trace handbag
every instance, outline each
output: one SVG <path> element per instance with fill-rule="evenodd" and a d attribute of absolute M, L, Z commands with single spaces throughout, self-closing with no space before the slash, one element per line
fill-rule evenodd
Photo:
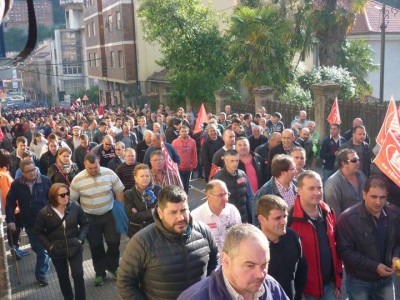
<path fill-rule="evenodd" d="M 112 210 L 114 217 L 118 233 L 127 235 L 128 231 L 129 221 L 127 216 L 125 212 L 124 204 L 120 201 L 114 200 L 114 204 Z"/>

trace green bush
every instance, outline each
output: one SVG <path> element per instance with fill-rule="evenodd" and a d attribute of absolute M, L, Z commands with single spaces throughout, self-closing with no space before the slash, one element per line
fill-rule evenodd
<path fill-rule="evenodd" d="M 355 94 L 355 86 L 356 88 L 355 80 L 348 71 L 344 68 L 333 66 L 329 67 L 323 66 L 324 67 L 315 68 L 311 71 L 297 78 L 301 87 L 305 90 L 310 91 L 313 84 L 323 81 L 332 81 L 340 85 L 341 89 L 338 98 L 349 100 L 353 98 Z"/>
<path fill-rule="evenodd" d="M 287 85 L 285 90 L 283 94 L 280 97 L 281 101 L 286 102 L 299 104 L 305 107 L 310 106 L 313 104 L 311 94 L 309 90 L 305 90 L 296 82 Z"/>

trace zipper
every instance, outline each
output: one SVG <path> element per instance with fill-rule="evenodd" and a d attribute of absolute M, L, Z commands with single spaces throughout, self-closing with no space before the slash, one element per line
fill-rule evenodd
<path fill-rule="evenodd" d="M 64 229 L 63 227 L 64 234 L 66 245 L 67 253 L 67 257 L 71 256 L 69 254 L 68 240 L 67 242 L 67 240 L 65 227 L 63 225 Z"/>

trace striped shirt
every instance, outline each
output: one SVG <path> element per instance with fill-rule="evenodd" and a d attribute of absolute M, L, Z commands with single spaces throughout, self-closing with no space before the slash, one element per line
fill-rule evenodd
<path fill-rule="evenodd" d="M 124 190 L 124 186 L 118 176 L 111 170 L 104 167 L 100 167 L 100 172 L 95 176 L 89 175 L 86 170 L 81 171 L 78 175 L 75 176 L 71 183 L 70 190 L 70 199 L 74 201 L 80 199 L 80 203 L 85 213 L 96 215 L 102 215 L 108 212 L 113 208 L 114 198 L 114 193 L 121 192 Z"/>

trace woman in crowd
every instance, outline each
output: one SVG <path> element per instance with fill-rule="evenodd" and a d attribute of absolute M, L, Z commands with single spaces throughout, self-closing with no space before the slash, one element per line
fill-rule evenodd
<path fill-rule="evenodd" d="M 42 134 L 43 133 L 37 132 L 35 135 L 35 137 L 32 141 L 29 148 L 39 159 L 43 147 L 46 145 L 47 145 L 47 141 Z"/>
<path fill-rule="evenodd" d="M 40 160 L 40 172 L 43 174 L 47 174 L 49 167 L 55 163 L 56 163 L 57 158 L 57 154 L 59 147 L 58 141 L 56 140 L 49 140 L 48 145 L 48 147 L 43 147 L 42 151 L 43 153 L 44 148 L 48 148 L 48 150 L 41 155 Z"/>
<path fill-rule="evenodd" d="M 152 184 L 149 166 L 144 164 L 138 164 L 135 168 L 133 173 L 135 184 L 131 189 L 125 191 L 124 196 L 125 211 L 129 220 L 129 227 L 128 236 L 131 237 L 141 229 L 154 222 L 153 213 L 156 203 L 158 194 L 162 187 Z"/>
<path fill-rule="evenodd" d="M 60 287 L 65 300 L 85 300 L 86 298 L 84 279 L 82 254 L 83 250 L 83 244 L 86 238 L 89 228 L 89 222 L 83 210 L 75 201 L 69 202 L 69 189 L 67 185 L 60 183 L 56 183 L 51 186 L 48 197 L 49 201 L 49 205 L 41 210 L 38 215 L 35 226 L 35 231 L 42 246 L 47 249 L 55 267 L 59 281 Z M 69 266 L 74 281 L 75 297 L 72 288 L 69 275 Z"/>
<path fill-rule="evenodd" d="M 50 179 L 52 183 L 63 183 L 69 186 L 72 180 L 79 172 L 78 166 L 71 161 L 71 149 L 62 147 L 58 151 L 56 163 L 50 166 L 47 175 L 49 179 Z"/>

